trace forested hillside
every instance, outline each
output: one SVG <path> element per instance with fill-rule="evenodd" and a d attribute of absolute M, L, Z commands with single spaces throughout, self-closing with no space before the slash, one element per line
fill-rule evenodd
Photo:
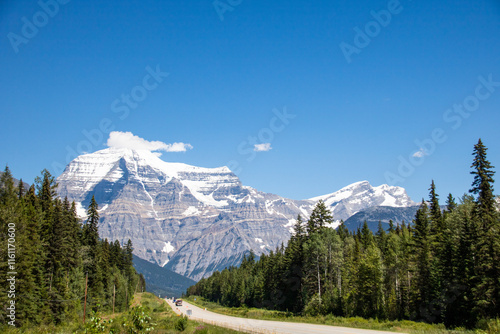
<path fill-rule="evenodd" d="M 68 323 L 76 320 L 81 321 L 86 301 L 86 314 L 95 309 L 110 310 L 114 307 L 116 311 L 126 310 L 134 292 L 145 288 L 144 280 L 135 270 L 132 265 L 132 244 L 130 240 L 124 248 L 116 241 L 100 240 L 98 234 L 99 217 L 97 204 L 93 198 L 88 210 L 88 220 L 82 225 L 77 217 L 74 203 L 58 198 L 55 191 L 56 186 L 54 178 L 45 169 L 32 186 L 26 189 L 21 181 L 16 188 L 8 166 L 0 178 L 0 292 L 0 324 L 8 324 L 14 326 Z"/>
<path fill-rule="evenodd" d="M 441 210 L 435 183 L 431 182 L 428 202 L 423 200 L 412 224 L 391 225 L 387 232 L 380 223 L 377 233 L 373 234 L 366 224 L 355 232 L 349 232 L 344 225 L 335 230 L 325 227 L 334 220 L 323 202 L 318 203 L 305 225 L 298 216 L 294 235 L 288 243 L 256 261 L 252 255 L 246 257 L 239 268 L 232 267 L 200 281 L 188 290 L 189 295 L 199 295 L 227 306 L 241 306 L 258 307 L 309 314 L 333 314 L 341 316 L 358 316 L 382 319 L 409 319 L 434 323 L 444 323 L 450 327 L 460 326 L 475 327 L 479 321 L 500 317 L 500 218 L 493 193 L 493 169 L 486 156 L 486 148 L 480 140 L 474 147 L 472 169 L 473 181 L 469 196 L 464 194 L 458 205 L 451 194 L 446 197 L 446 210 Z"/>
<path fill-rule="evenodd" d="M 162 297 L 178 297 L 185 293 L 186 289 L 196 283 L 193 280 L 150 262 L 133 255 L 133 262 L 134 268 L 143 275 L 147 283 L 147 291 Z"/>

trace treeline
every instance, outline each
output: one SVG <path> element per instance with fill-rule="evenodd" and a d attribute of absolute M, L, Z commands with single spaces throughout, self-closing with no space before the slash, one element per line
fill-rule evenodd
<path fill-rule="evenodd" d="M 324 226 L 334 221 L 325 204 L 320 200 L 305 225 L 298 216 L 295 231 L 288 244 L 256 260 L 253 254 L 246 256 L 238 268 L 234 267 L 217 272 L 188 289 L 188 295 L 198 295 L 223 305 L 237 307 L 242 306 L 266 308 L 310 315 L 329 314 L 384 319 L 408 319 L 433 323 L 444 323 L 449 327 L 475 327 L 479 321 L 500 317 L 500 217 L 493 193 L 493 168 L 486 158 L 486 149 L 480 140 L 474 147 L 472 170 L 474 177 L 470 196 L 465 194 L 458 205 L 450 193 L 447 198 L 445 211 L 441 209 L 434 181 L 430 186 L 429 201 L 423 200 L 412 224 L 390 225 L 387 232 L 380 223 L 377 233 L 372 233 L 365 222 L 363 227 L 352 234 L 342 225 L 336 230 Z"/>
<path fill-rule="evenodd" d="M 129 301 L 136 290 L 145 288 L 144 278 L 136 273 L 132 265 L 132 244 L 130 239 L 124 248 L 117 241 L 100 240 L 98 234 L 99 217 L 97 204 L 93 197 L 89 207 L 87 221 L 82 225 L 77 216 L 74 202 L 70 204 L 67 198 L 62 200 L 57 197 L 55 180 L 46 169 L 42 173 L 42 177 L 37 177 L 35 184 L 25 189 L 22 179 L 16 188 L 8 166 L 0 179 L 0 324 L 16 325 L 58 324 L 63 322 L 80 321 L 83 315 L 86 282 L 87 286 L 86 313 L 99 308 L 103 310 L 112 310 L 114 297 L 115 311 L 122 311 L 128 308 Z"/>

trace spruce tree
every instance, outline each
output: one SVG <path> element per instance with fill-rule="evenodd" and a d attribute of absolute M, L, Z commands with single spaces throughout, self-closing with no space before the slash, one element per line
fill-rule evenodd
<path fill-rule="evenodd" d="M 92 247 L 96 247 L 99 239 L 98 229 L 99 219 L 98 206 L 93 195 L 87 211 L 87 219 L 86 223 L 84 227 L 84 232 L 83 236 L 84 240 L 84 244 Z"/>
<path fill-rule="evenodd" d="M 305 235 L 305 230 L 304 230 L 302 217 L 299 213 L 296 220 L 296 221 L 294 225 L 294 237 L 300 239 L 304 237 Z"/>
<path fill-rule="evenodd" d="M 0 177 L 0 202 L 6 206 L 15 204 L 15 197 L 17 197 L 15 192 L 14 181 L 10 170 L 8 166 L 6 166 L 4 171 Z"/>
<path fill-rule="evenodd" d="M 394 224 L 393 220 L 391 218 L 389 221 L 389 226 L 388 233 L 391 233 L 395 231 Z"/>
<path fill-rule="evenodd" d="M 487 149 L 482 142 L 480 138 L 478 142 L 474 147 L 473 155 L 474 159 L 471 168 L 474 168 L 470 173 L 475 176 L 470 191 L 472 194 L 477 195 L 476 200 L 476 208 L 478 217 L 480 217 L 484 224 L 491 223 L 488 221 L 495 210 L 495 198 L 493 194 L 493 185 L 494 181 L 493 177 L 495 173 L 492 169 L 493 167 L 487 159 Z"/>
<path fill-rule="evenodd" d="M 34 180 L 37 186 L 38 195 L 42 207 L 42 211 L 48 215 L 47 219 L 50 219 L 49 215 L 51 211 L 53 199 L 57 196 L 57 191 L 56 193 L 57 185 L 55 179 L 48 170 L 44 169 L 41 173 L 42 177 L 38 177 Z"/>
<path fill-rule="evenodd" d="M 438 234 L 442 233 L 442 217 L 438 196 L 435 185 L 434 181 L 433 179 L 429 190 L 430 191 L 429 196 L 430 207 L 429 210 L 431 221 L 431 230 L 433 234 Z"/>
<path fill-rule="evenodd" d="M 327 208 L 324 202 L 321 199 L 317 204 L 313 210 L 307 223 L 307 232 L 309 235 L 314 232 L 328 224 L 333 223 L 333 218 L 330 211 Z"/>
<path fill-rule="evenodd" d="M 379 220 L 378 224 L 378 228 L 376 234 L 376 239 L 378 248 L 382 251 L 383 255 L 385 252 L 387 240 L 387 235 L 385 229 L 384 229 L 381 221 Z"/>
<path fill-rule="evenodd" d="M 374 242 L 373 232 L 372 234 L 372 232 L 369 228 L 366 220 L 365 220 L 362 228 L 359 235 L 360 241 L 364 251 L 365 250 Z"/>
<path fill-rule="evenodd" d="M 294 234 L 291 238 L 285 251 L 284 262 L 285 271 L 284 276 L 286 281 L 284 287 L 285 287 L 284 294 L 285 301 L 284 302 L 288 309 L 294 312 L 298 312 L 302 310 L 303 306 L 302 292 L 302 284 L 304 265 L 304 251 L 305 233 L 301 216 L 300 213 L 297 217 L 294 227 Z"/>
<path fill-rule="evenodd" d="M 500 285 L 498 279 L 500 275 L 500 219 L 495 208 L 495 198 L 493 194 L 493 178 L 494 174 L 493 167 L 487 159 L 487 149 L 479 138 L 478 142 L 474 147 L 473 154 L 474 158 L 471 168 L 474 168 L 471 172 L 474 178 L 470 192 L 476 196 L 474 211 L 474 220 L 478 231 L 476 244 L 477 256 L 475 272 L 475 285 L 473 290 L 475 298 L 475 310 L 481 318 L 491 318 L 500 316 Z"/>
<path fill-rule="evenodd" d="M 445 275 L 444 270 L 446 259 L 445 260 L 444 240 L 446 228 L 444 218 L 441 210 L 434 180 L 432 180 L 429 190 L 429 204 L 430 202 L 429 214 L 430 224 L 429 237 L 431 249 L 430 277 L 429 286 L 431 290 L 432 305 L 428 306 L 433 308 L 432 321 L 435 322 L 441 322 L 445 307 L 444 302 L 444 294 L 446 294 L 446 288 L 444 281 L 448 278 L 443 276 Z"/>
<path fill-rule="evenodd" d="M 25 194 L 24 183 L 22 179 L 22 177 L 19 181 L 18 188 L 18 198 L 21 199 L 24 195 Z"/>
<path fill-rule="evenodd" d="M 446 209 L 449 214 L 457 208 L 457 205 L 455 199 L 452 195 L 453 194 L 449 193 L 447 198 L 446 205 Z"/>
<path fill-rule="evenodd" d="M 429 313 L 429 310 L 432 299 L 432 287 L 431 248 L 430 240 L 429 236 L 430 232 L 430 225 L 427 205 L 423 199 L 422 202 L 416 214 L 414 225 L 414 236 L 413 234 L 415 260 L 417 272 L 416 282 L 413 297 L 414 318 L 418 320 L 433 321 L 433 315 Z"/>

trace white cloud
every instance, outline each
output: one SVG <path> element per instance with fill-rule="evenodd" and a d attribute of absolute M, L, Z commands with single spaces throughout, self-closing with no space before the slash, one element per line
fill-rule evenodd
<path fill-rule="evenodd" d="M 149 141 L 139 137 L 130 132 L 112 131 L 107 141 L 107 146 L 114 148 L 127 148 L 137 150 L 155 151 L 174 152 L 184 152 L 189 149 L 193 149 L 192 145 L 184 143 L 178 142 L 170 144 L 165 143 L 160 141 Z M 154 155 L 161 156 L 162 152 L 154 152 Z"/>
<path fill-rule="evenodd" d="M 254 147 L 254 151 L 259 152 L 263 152 L 271 150 L 272 148 L 270 143 L 263 143 L 261 144 L 255 144 Z"/>
<path fill-rule="evenodd" d="M 414 153 L 413 156 L 413 157 L 420 158 L 428 155 L 428 154 L 422 147 L 421 149 Z"/>

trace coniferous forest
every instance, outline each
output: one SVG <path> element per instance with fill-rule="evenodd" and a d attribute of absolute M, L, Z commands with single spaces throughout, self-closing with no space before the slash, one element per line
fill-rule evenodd
<path fill-rule="evenodd" d="M 114 306 L 116 313 L 127 309 L 134 292 L 144 290 L 145 286 L 144 278 L 136 273 L 132 265 L 132 244 L 130 240 L 124 247 L 117 241 L 100 240 L 98 234 L 99 213 L 97 204 L 93 197 L 87 212 L 89 218 L 82 224 L 77 217 L 75 203 L 57 197 L 55 178 L 46 170 L 35 180 L 35 184 L 26 189 L 22 181 L 15 185 L 8 166 L 0 178 L 0 292 L 0 323 L 13 325 L 17 327 L 27 325 L 68 323 L 81 320 L 85 309 L 87 315 L 95 309 L 112 310 L 114 296 Z M 88 293 L 85 297 L 86 284 Z"/>
<path fill-rule="evenodd" d="M 374 234 L 366 224 L 355 232 L 350 232 L 342 225 L 336 230 L 324 226 L 334 220 L 323 202 L 319 202 L 306 223 L 298 216 L 294 233 L 289 242 L 267 255 L 263 254 L 257 262 L 254 254 L 246 255 L 239 268 L 231 267 L 202 280 L 187 290 L 189 295 L 197 295 L 221 304 L 234 307 L 244 306 L 286 311 L 310 315 L 329 314 L 384 319 L 407 319 L 432 323 L 443 323 L 448 327 L 476 327 L 478 322 L 500 317 L 500 216 L 493 192 L 494 168 L 487 159 L 487 149 L 480 140 L 474 147 L 471 171 L 473 179 L 470 191 L 457 202 L 451 194 L 446 197 L 444 209 L 433 180 L 430 186 L 428 199 L 422 201 L 413 222 L 391 225 L 386 231 L 380 222 L 378 231 Z"/>

